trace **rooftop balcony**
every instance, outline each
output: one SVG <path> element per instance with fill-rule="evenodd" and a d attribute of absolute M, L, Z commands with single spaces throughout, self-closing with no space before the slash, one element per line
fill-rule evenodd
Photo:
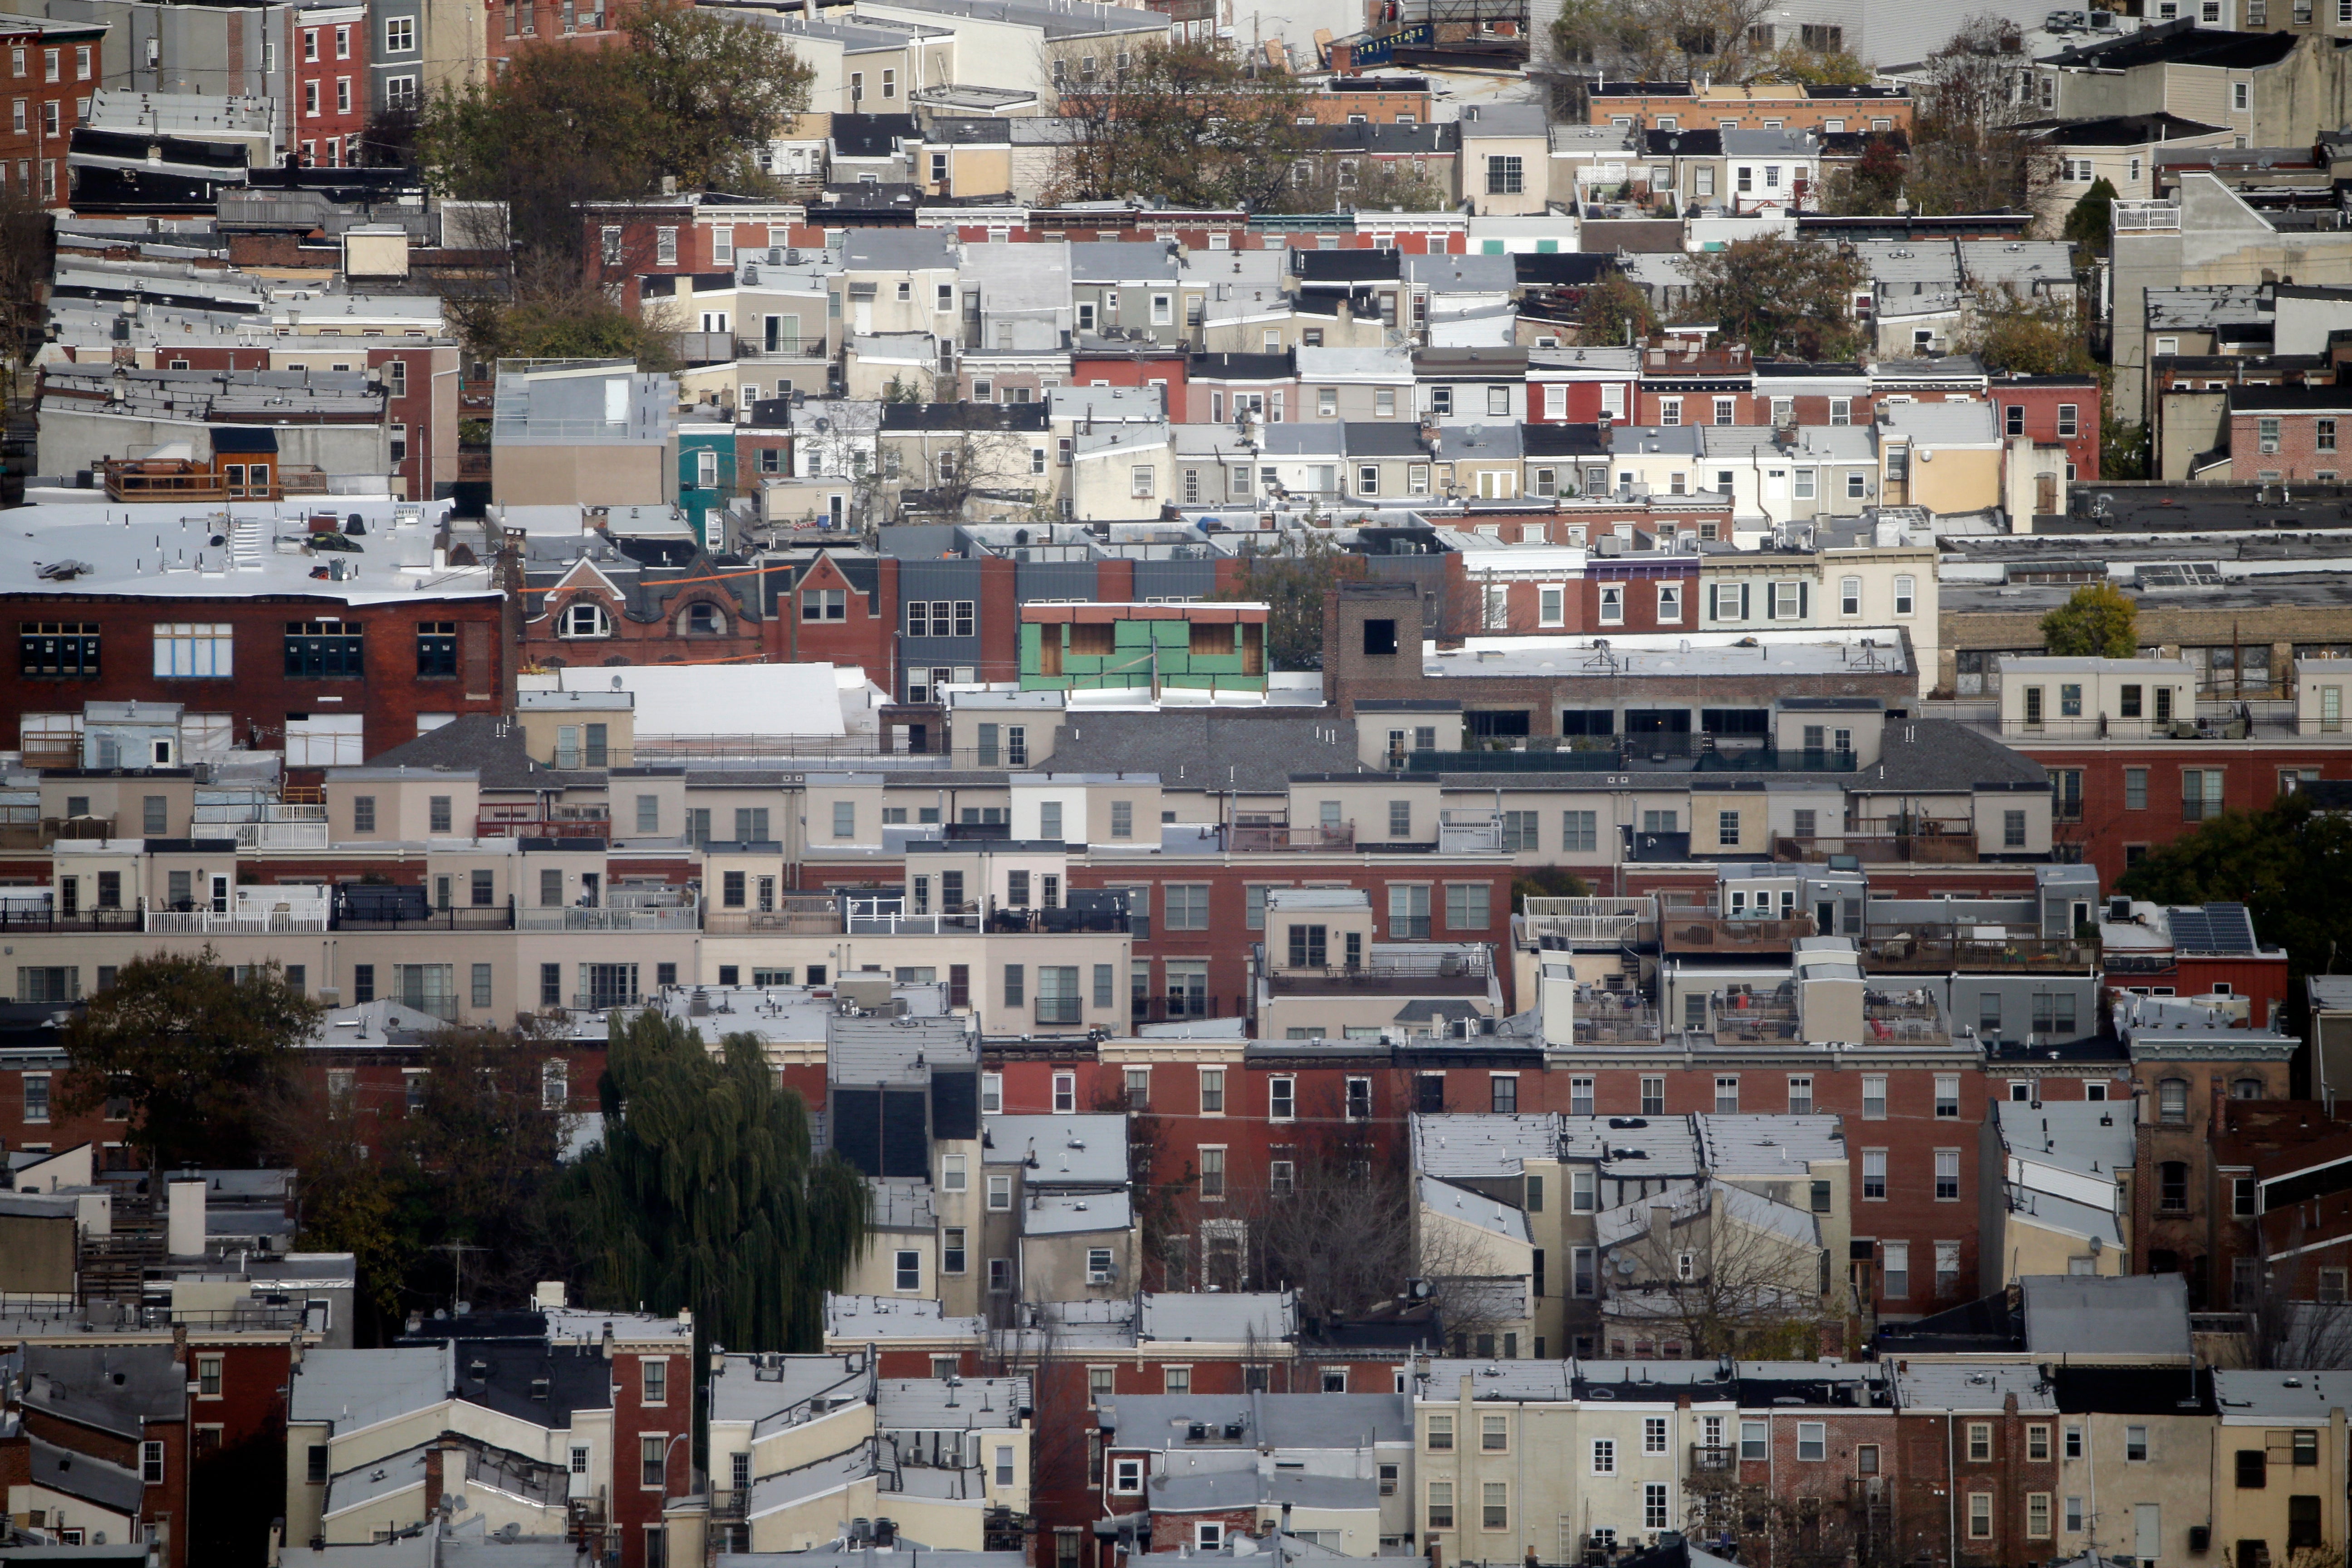
<path fill-rule="evenodd" d="M 146 930 L 144 905 L 130 908 L 105 908 L 85 909 L 61 914 L 56 913 L 44 890 L 37 901 L 0 901 L 0 934 L 103 933 L 137 934 Z"/>
<path fill-rule="evenodd" d="M 2312 733 L 2340 733 L 2315 716 L 2307 724 L 2298 714 L 2296 702 L 2280 681 L 2249 676 L 2241 689 L 2226 671 L 2201 683 L 2192 713 L 2126 717 L 2105 714 L 2070 716 L 2049 714 L 2029 723 L 2021 715 L 2004 719 L 1997 699 L 1933 700 L 1921 704 L 1924 717 L 1947 719 L 2011 742 L 2114 743 L 2137 745 L 2252 739 L 2288 739 Z"/>
<path fill-rule="evenodd" d="M 1601 898 L 1532 897 L 1523 900 L 1521 933 L 1537 947 L 1559 949 L 1615 945 L 1627 942 L 1648 944 L 1657 941 L 1656 905 L 1648 898 Z"/>
<path fill-rule="evenodd" d="M 1580 1002 L 1573 1018 L 1575 1043 L 1580 1046 L 1657 1046 L 1663 1039 L 1663 1026 L 1656 1009 L 1634 1002 L 1629 1005 L 1613 993 L 1596 993 L 1589 1002 Z"/>
<path fill-rule="evenodd" d="M 1285 816 L 1238 816 L 1230 828 L 1228 840 L 1231 850 L 1241 854 L 1287 851 L 1351 851 L 1355 847 L 1355 827 L 1351 821 L 1292 827 Z"/>
<path fill-rule="evenodd" d="M 1360 963 L 1268 967 L 1264 977 L 1276 994 L 1486 994 L 1494 971 L 1489 951 L 1482 944 L 1378 944 Z"/>
<path fill-rule="evenodd" d="M 640 904 L 618 904 L 609 907 L 521 908 L 516 913 L 516 928 L 524 931 L 691 931 L 698 929 L 699 909 L 692 904 L 658 905 Z"/>
<path fill-rule="evenodd" d="M 2002 931 L 1998 928 L 1976 927 L 1967 934 L 1932 929 L 1868 937 L 1860 943 L 1866 969 L 1872 973 L 1936 973 L 2011 971 L 2042 973 L 2091 972 L 2100 967 L 2101 954 L 2097 942 L 2067 938 L 2054 939 Z"/>
<path fill-rule="evenodd" d="M 1816 934 L 1814 923 L 1810 918 L 1780 918 L 1754 919 L 1719 917 L 1706 911 L 1670 906 L 1660 917 L 1660 947 L 1665 952 L 1717 955 L 1767 955 L 1790 953 L 1798 939 Z"/>
<path fill-rule="evenodd" d="M 205 935 L 261 935 L 325 933 L 333 925 L 324 901 L 307 901 L 299 903 L 284 903 L 270 910 L 246 909 L 226 911 L 204 910 L 147 910 L 143 929 L 151 934 Z"/>
<path fill-rule="evenodd" d="M 1862 831 L 1809 837 L 1774 836 L 1773 858 L 1780 862 L 1825 863 L 1837 857 L 1849 857 L 1862 864 L 1974 864 L 1978 859 L 1978 838 L 1971 826 L 1959 822 L 1931 821 L 1921 824 L 1915 831 L 1876 833 Z"/>
<path fill-rule="evenodd" d="M 530 806 L 484 806 L 478 816 L 475 837 L 480 838 L 514 837 L 577 838 L 612 839 L 613 834 L 609 808 L 596 808 L 558 813 L 554 817 L 538 816 Z"/>

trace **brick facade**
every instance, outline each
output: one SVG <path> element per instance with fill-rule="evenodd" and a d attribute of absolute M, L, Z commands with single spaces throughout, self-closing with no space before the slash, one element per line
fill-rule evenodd
<path fill-rule="evenodd" d="M 72 130 L 86 116 L 90 97 L 104 81 L 102 54 L 106 26 L 10 16 L 0 19 L 0 190 L 11 195 L 30 195 L 44 206 L 63 206 L 69 195 L 66 167 L 67 147 Z"/>
<path fill-rule="evenodd" d="M 233 720 L 235 743 L 268 751 L 283 747 L 289 715 L 362 714 L 364 754 L 372 755 L 415 738 L 421 713 L 497 713 L 511 707 L 515 668 L 504 602 L 491 592 L 444 598 L 407 592 L 388 602 L 203 595 L 94 599 L 66 593 L 18 591 L 0 601 L 0 624 L 16 628 L 69 621 L 97 627 L 100 672 L 93 676 L 19 675 L 0 696 L 0 736 L 14 741 L 26 714 L 78 713 L 91 700 L 180 703 L 191 713 L 226 713 Z M 179 622 L 232 626 L 234 678 L 162 678 L 152 674 L 154 627 Z M 358 626 L 363 639 L 363 674 L 353 678 L 288 674 L 288 626 L 323 619 Z M 451 625 L 457 641 L 457 674 L 422 674 L 419 627 Z"/>

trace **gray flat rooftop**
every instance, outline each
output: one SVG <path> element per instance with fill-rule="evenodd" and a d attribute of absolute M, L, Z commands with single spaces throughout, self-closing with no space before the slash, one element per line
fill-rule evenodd
<path fill-rule="evenodd" d="M 1424 676 L 1460 679 L 1593 676 L 1618 679 L 1643 677 L 1752 676 L 1789 677 L 1902 673 L 1907 665 L 1895 634 L 1884 628 L 1840 633 L 1819 631 L 1759 632 L 1742 637 L 1726 633 L 1679 637 L 1665 636 L 1466 638 L 1459 650 L 1423 651 Z M 1865 637 L 1876 645 L 1864 647 Z"/>

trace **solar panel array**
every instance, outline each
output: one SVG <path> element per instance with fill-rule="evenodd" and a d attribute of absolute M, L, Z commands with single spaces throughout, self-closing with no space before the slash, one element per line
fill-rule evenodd
<path fill-rule="evenodd" d="M 2136 585 L 2143 589 L 2219 585 L 2224 581 L 2217 565 L 2210 563 L 2143 563 L 2137 568 L 2135 574 Z"/>
<path fill-rule="evenodd" d="M 2169 911 L 2169 922 L 2175 951 L 2210 953 L 2256 952 L 2257 949 L 2251 915 L 2243 903 L 2213 903 L 2200 907 L 2176 908 Z"/>

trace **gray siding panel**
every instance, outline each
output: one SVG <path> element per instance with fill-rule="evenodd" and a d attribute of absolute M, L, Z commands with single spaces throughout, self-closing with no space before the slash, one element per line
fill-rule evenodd
<path fill-rule="evenodd" d="M 1135 563 L 1135 591 L 1139 599 L 1175 597 L 1205 598 L 1215 591 L 1215 563 L 1212 560 L 1192 560 L 1184 561 L 1140 561 Z"/>

